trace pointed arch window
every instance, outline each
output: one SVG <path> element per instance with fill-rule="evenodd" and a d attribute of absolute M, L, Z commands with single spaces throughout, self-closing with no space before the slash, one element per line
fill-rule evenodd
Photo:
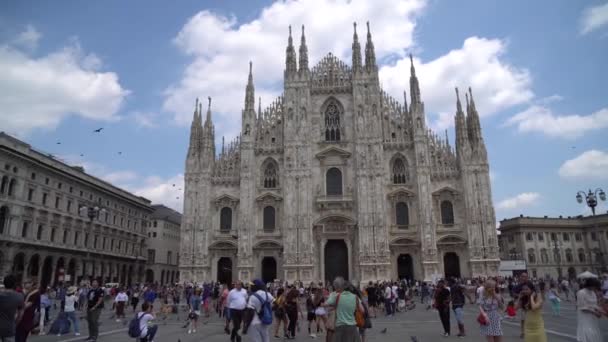
<path fill-rule="evenodd" d="M 337 102 L 332 100 L 326 107 L 324 115 L 325 119 L 325 141 L 341 141 L 340 118 L 340 107 Z"/>
<path fill-rule="evenodd" d="M 394 160 L 392 169 L 393 181 L 394 184 L 405 184 L 408 180 L 408 172 L 404 161 L 402 158 L 398 158 Z"/>
<path fill-rule="evenodd" d="M 264 169 L 263 180 L 263 184 L 264 188 L 277 188 L 278 182 L 278 173 L 276 164 L 273 162 L 268 162 L 265 167 Z"/>
<path fill-rule="evenodd" d="M 271 232 L 275 230 L 276 222 L 276 211 L 274 207 L 270 206 L 266 206 L 263 210 L 263 229 L 268 232 Z"/>
<path fill-rule="evenodd" d="M 223 231 L 230 231 L 232 228 L 232 209 L 228 207 L 224 207 L 221 209 L 220 216 L 220 230 Z"/>
<path fill-rule="evenodd" d="M 452 202 L 446 200 L 441 202 L 441 221 L 443 225 L 453 225 L 454 223 L 454 215 Z"/>
<path fill-rule="evenodd" d="M 396 225 L 400 227 L 407 227 L 409 224 L 409 218 L 408 205 L 404 202 L 397 202 L 395 206 L 396 221 Z"/>
<path fill-rule="evenodd" d="M 342 195 L 342 172 L 337 168 L 330 168 L 326 174 L 326 195 L 331 196 Z"/>

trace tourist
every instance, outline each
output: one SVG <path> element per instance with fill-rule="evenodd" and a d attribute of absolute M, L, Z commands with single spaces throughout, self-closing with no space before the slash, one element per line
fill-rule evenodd
<path fill-rule="evenodd" d="M 315 306 L 313 296 L 314 298 L 314 287 L 312 287 L 306 296 L 306 300 L 305 302 L 307 313 L 308 329 L 308 333 L 311 338 L 316 338 L 316 334 L 313 332 L 312 327 L 313 322 L 316 322 L 316 318 L 315 311 L 316 307 Z M 317 331 L 319 327 L 319 326 L 318 322 L 317 325 Z"/>
<path fill-rule="evenodd" d="M 276 299 L 273 305 L 273 310 L 275 317 L 277 321 L 275 328 L 274 337 L 279 339 L 279 330 L 282 322 L 283 328 L 284 336 L 287 337 L 287 317 L 285 311 L 285 294 L 283 288 L 278 288 L 276 295 Z"/>
<path fill-rule="evenodd" d="M 446 337 L 450 336 L 450 291 L 445 286 L 445 280 L 439 280 L 435 291 L 434 298 L 434 308 L 438 311 L 440 320 L 442 324 L 444 331 L 443 336 Z"/>
<path fill-rule="evenodd" d="M 229 309 L 227 305 L 227 301 L 228 295 L 230 290 L 227 284 L 222 285 L 222 290 L 221 295 L 219 300 L 220 302 L 219 306 L 220 308 L 220 317 L 223 317 L 225 321 L 225 325 L 224 330 L 226 334 L 230 334 L 229 326 L 230 322 L 230 318 Z"/>
<path fill-rule="evenodd" d="M 327 330 L 328 316 L 326 308 L 324 307 L 325 303 L 325 297 L 323 293 L 323 288 L 317 288 L 313 293 L 313 302 L 315 307 L 315 311 L 314 311 L 316 319 L 317 325 L 317 333 L 324 332 L 322 331 Z M 320 328 L 322 324 L 323 328 Z"/>
<path fill-rule="evenodd" d="M 15 276 L 10 273 L 3 278 L 4 289 L 0 289 L 0 341 L 4 341 L 9 342 L 14 341 L 16 334 L 16 324 L 22 317 L 24 306 L 24 295 L 15 291 L 17 280 Z"/>
<path fill-rule="evenodd" d="M 79 319 L 76 314 L 75 310 L 78 303 L 78 298 L 76 295 L 76 287 L 71 286 L 73 287 L 69 287 L 66 293 L 64 308 L 64 311 L 68 320 L 70 321 L 74 328 L 75 336 L 80 336 L 79 327 Z"/>
<path fill-rule="evenodd" d="M 201 305 L 202 301 L 201 296 L 201 288 L 196 288 L 193 295 L 190 298 L 190 312 L 188 318 L 189 318 L 190 326 L 187 334 L 196 333 L 197 328 L 198 320 L 201 314 Z"/>
<path fill-rule="evenodd" d="M 528 275 L 525 271 L 519 275 L 518 284 L 514 287 L 513 292 L 515 297 L 513 298 L 517 301 L 519 301 L 519 295 L 523 286 L 525 285 L 533 292 L 535 291 L 535 287 L 531 281 L 529 281 Z M 525 337 L 524 327 L 525 325 L 525 319 L 526 311 L 521 309 L 520 313 L 521 317 L 520 321 L 521 332 L 520 337 L 523 338 Z"/>
<path fill-rule="evenodd" d="M 390 283 L 386 283 L 386 286 L 384 290 L 384 296 L 385 300 L 384 305 L 385 303 L 386 316 L 389 317 L 393 315 L 394 314 L 392 302 L 394 298 L 392 288 Z"/>
<path fill-rule="evenodd" d="M 299 293 L 298 289 L 294 285 L 288 289 L 286 294 L 284 303 L 285 309 L 286 314 L 289 320 L 287 331 L 287 338 L 291 339 L 295 339 L 296 330 L 299 311 L 298 299 Z"/>
<path fill-rule="evenodd" d="M 478 301 L 480 313 L 486 324 L 480 325 L 481 335 L 486 336 L 487 342 L 501 342 L 503 334 L 501 324 L 501 318 L 500 313 L 504 304 L 502 297 L 496 293 L 496 282 L 493 280 L 487 280 L 483 287 L 484 289 Z"/>
<path fill-rule="evenodd" d="M 238 333 L 239 329 L 240 330 L 243 312 L 246 307 L 247 303 L 247 292 L 242 286 L 242 282 L 237 280 L 235 288 L 230 291 L 227 300 L 228 306 L 230 310 L 230 318 L 232 322 L 233 327 L 231 333 L 230 338 L 232 342 L 241 342 L 241 337 Z"/>
<path fill-rule="evenodd" d="M 349 290 L 353 293 L 355 293 L 359 300 L 364 310 L 363 315 L 365 322 L 364 326 L 358 328 L 361 341 L 362 342 L 366 342 L 366 330 L 371 328 L 372 327 L 371 323 L 371 319 L 369 315 L 369 308 L 367 303 L 363 300 L 362 299 L 362 293 L 355 287 L 351 285 Z"/>
<path fill-rule="evenodd" d="M 526 316 L 524 330 L 524 342 L 546 342 L 547 338 L 544 326 L 544 321 L 542 317 L 543 297 L 543 293 L 532 292 L 527 284 L 523 284 L 520 294 L 521 308 L 526 312 Z"/>
<path fill-rule="evenodd" d="M 375 285 L 374 285 L 372 281 L 370 281 L 367 288 L 365 290 L 367 294 L 367 298 L 368 306 L 371 317 L 375 318 L 376 317 L 376 313 L 377 299 L 378 301 L 377 294 L 377 289 Z"/>
<path fill-rule="evenodd" d="M 104 299 L 104 294 L 103 290 L 99 287 L 99 283 L 96 279 L 91 282 L 92 286 L 87 295 L 88 300 L 87 305 L 87 319 L 89 336 L 85 341 L 97 341 L 99 334 L 99 318 L 104 305 L 103 301 Z"/>
<path fill-rule="evenodd" d="M 556 287 L 555 284 L 551 283 L 550 287 L 547 293 L 548 298 L 551 303 L 552 314 L 555 316 L 560 316 L 560 313 L 561 299 L 559 295 Z M 566 291 L 566 295 L 567 297 L 567 293 Z"/>
<path fill-rule="evenodd" d="M 28 337 L 30 333 L 35 327 L 35 313 L 39 310 L 40 306 L 40 293 L 37 284 L 32 284 L 25 287 L 26 295 L 24 302 L 25 303 L 23 312 L 21 320 L 17 323 L 16 329 L 15 342 L 26 342 Z"/>
<path fill-rule="evenodd" d="M 153 312 L 153 307 L 152 303 L 144 302 L 142 305 L 142 311 L 137 314 L 137 317 L 139 321 L 139 325 L 141 333 L 139 342 L 153 342 L 153 341 L 158 329 L 158 326 L 151 323 L 155 318 Z"/>
<path fill-rule="evenodd" d="M 115 297 L 115 303 L 116 317 L 117 317 L 116 321 L 120 323 L 120 318 L 125 318 L 125 308 L 128 301 L 128 297 L 123 288 L 120 288 L 117 293 Z"/>
<path fill-rule="evenodd" d="M 457 335 L 458 337 L 462 337 L 466 336 L 465 332 L 464 321 L 464 306 L 466 302 L 466 290 L 465 286 L 458 282 L 452 281 L 450 285 L 450 298 L 452 305 L 452 309 L 454 313 L 457 323 L 459 331 Z"/>
<path fill-rule="evenodd" d="M 588 278 L 584 280 L 583 288 L 577 292 L 577 319 L 578 323 L 577 328 L 577 342 L 602 342 L 602 332 L 600 331 L 599 320 L 606 312 L 602 310 L 598 304 L 598 298 L 596 293 L 600 290 L 601 282 L 595 278 Z"/>
<path fill-rule="evenodd" d="M 267 302 L 269 306 L 274 301 L 274 297 L 266 290 L 266 286 L 262 280 L 256 279 L 254 281 L 251 289 L 252 293 L 247 302 L 247 307 L 254 310 L 250 324 L 244 326 L 243 334 L 247 334 L 248 326 L 253 330 L 251 335 L 254 342 L 270 342 L 269 332 L 270 324 L 263 324 L 259 316 L 264 314 L 262 309 Z"/>
<path fill-rule="evenodd" d="M 421 304 L 425 304 L 427 301 L 427 300 L 429 297 L 430 292 L 428 284 L 425 282 L 423 282 L 421 286 L 420 293 L 421 300 Z"/>
<path fill-rule="evenodd" d="M 333 334 L 333 342 L 356 342 L 360 341 L 360 335 L 355 320 L 354 313 L 356 309 L 363 311 L 365 311 L 356 295 L 349 291 L 345 280 L 341 277 L 337 277 L 333 282 L 334 292 L 331 293 L 326 303 L 326 305 L 333 307 L 336 312 L 335 330 Z M 390 283 L 386 286 L 390 289 Z"/>
<path fill-rule="evenodd" d="M 131 296 L 130 297 L 130 303 L 132 307 L 133 311 L 135 311 L 137 307 L 139 300 L 140 292 L 139 287 L 135 287 L 132 292 Z"/>

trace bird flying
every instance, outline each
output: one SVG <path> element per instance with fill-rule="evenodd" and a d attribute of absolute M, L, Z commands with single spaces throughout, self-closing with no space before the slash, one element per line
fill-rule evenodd
<path fill-rule="evenodd" d="M 93 131 L 93 132 L 98 133 L 100 133 L 103 129 L 103 127 L 99 128 Z"/>

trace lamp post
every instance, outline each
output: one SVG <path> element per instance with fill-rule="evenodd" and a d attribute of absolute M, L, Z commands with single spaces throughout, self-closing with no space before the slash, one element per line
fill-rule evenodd
<path fill-rule="evenodd" d="M 552 240 L 554 256 L 556 263 L 557 263 L 558 279 L 559 281 L 562 277 L 561 260 L 560 248 L 562 245 L 561 241 L 558 241 L 557 237 L 555 237 L 557 238 Z"/>
<path fill-rule="evenodd" d="M 600 272 L 606 272 L 606 262 L 604 256 L 605 247 L 605 243 L 606 237 L 602 233 L 599 228 L 595 219 L 595 209 L 598 203 L 598 196 L 601 201 L 606 201 L 606 195 L 603 189 L 598 188 L 594 191 L 590 190 L 586 193 L 583 191 L 579 191 L 576 196 L 577 203 L 583 203 L 583 196 L 587 205 L 592 211 L 594 230 L 596 236 L 599 241 L 600 247 L 598 257 L 598 262 L 599 266 L 598 268 Z"/>

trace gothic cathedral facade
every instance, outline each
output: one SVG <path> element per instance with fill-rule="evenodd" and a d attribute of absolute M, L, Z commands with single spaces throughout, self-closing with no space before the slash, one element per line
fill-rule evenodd
<path fill-rule="evenodd" d="M 185 166 L 184 213 L 181 230 L 180 271 L 181 281 L 220 281 L 249 280 L 326 281 L 340 275 L 357 282 L 406 278 L 430 280 L 445 276 L 464 277 L 495 275 L 498 270 L 498 246 L 487 153 L 472 92 L 467 92 L 464 112 L 456 88 L 455 147 L 428 129 L 417 76 L 412 62 L 410 77 L 410 104 L 405 95 L 401 104 L 380 88 L 374 48 L 369 26 L 363 59 L 355 25 L 352 46 L 352 62 L 349 66 L 330 53 L 320 60 L 316 66 L 309 68 L 307 47 L 303 27 L 298 55 L 294 48 L 290 27 L 284 74 L 284 92 L 266 108 L 256 110 L 252 66 L 250 62 L 240 136 L 216 151 L 210 99 L 204 122 L 202 105 L 197 102 L 191 127 L 190 143 Z"/>

